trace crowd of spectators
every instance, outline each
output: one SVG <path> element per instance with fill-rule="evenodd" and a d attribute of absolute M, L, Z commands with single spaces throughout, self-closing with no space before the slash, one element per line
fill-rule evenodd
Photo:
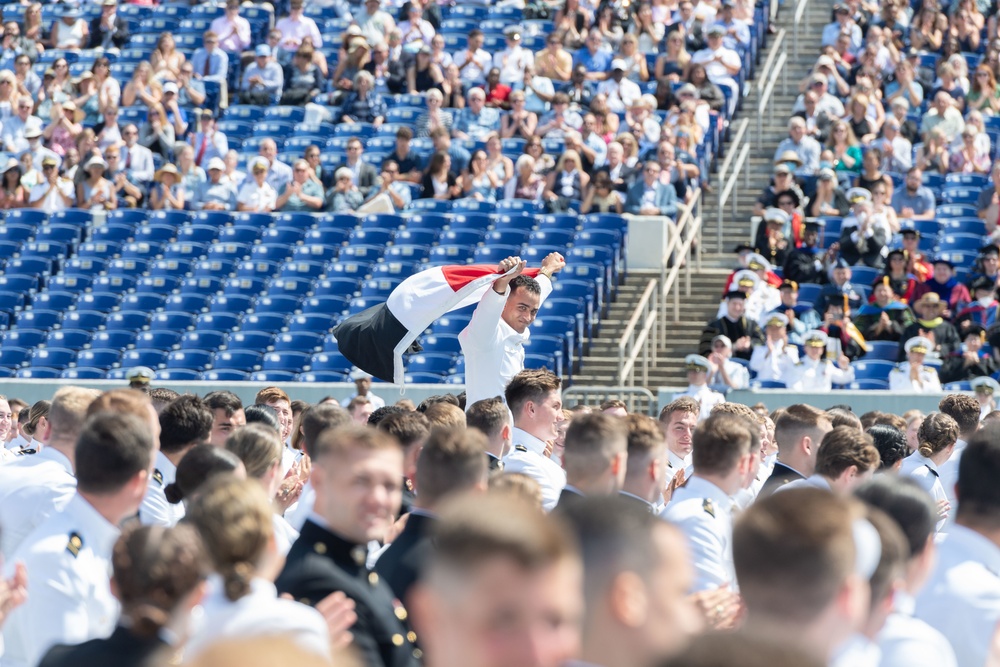
<path fill-rule="evenodd" d="M 786 138 L 775 148 L 773 177 L 757 199 L 754 213 L 761 218 L 750 245 L 740 248 L 740 268 L 716 319 L 701 341 L 702 353 L 711 354 L 712 337 L 749 318 L 733 341 L 736 355 L 744 357 L 761 380 L 789 380 L 806 334 L 815 327 L 829 335 L 827 358 L 844 368 L 856 359 L 914 362 L 911 349 L 926 350 L 911 371 L 912 389 L 926 392 L 941 385 L 921 380 L 923 365 L 933 366 L 941 382 L 960 382 L 994 374 L 998 368 L 996 321 L 1000 203 L 1000 163 L 993 163 L 1000 143 L 999 33 L 989 2 L 874 3 L 848 0 L 834 7 L 815 64 L 800 84 Z M 759 350 L 770 360 L 785 353 L 782 344 L 789 347 L 784 372 L 769 372 L 750 361 Z M 789 321 L 776 327 L 776 314 Z"/>
<path fill-rule="evenodd" d="M 532 199 L 553 211 L 612 212 L 672 216 L 704 176 L 714 138 L 736 106 L 744 51 L 749 53 L 754 6 L 744 0 L 623 3 L 570 0 L 549 5 L 498 4 L 484 22 L 426 0 L 304 3 L 254 3 L 231 0 L 209 10 L 199 2 L 165 13 L 159 2 L 102 0 L 97 8 L 66 4 L 7 7 L 0 61 L 0 139 L 4 153 L 2 208 L 31 207 L 51 212 L 69 208 L 108 210 L 123 207 L 257 211 L 399 211 L 413 199 Z M 367 150 L 362 142 L 284 146 L 282 132 L 266 126 L 249 137 L 227 135 L 227 121 L 246 118 L 227 111 L 245 107 L 300 107 L 298 136 L 318 135 L 324 142 L 338 124 L 337 138 L 383 136 L 380 148 Z M 392 115 L 400 105 L 413 113 Z"/>

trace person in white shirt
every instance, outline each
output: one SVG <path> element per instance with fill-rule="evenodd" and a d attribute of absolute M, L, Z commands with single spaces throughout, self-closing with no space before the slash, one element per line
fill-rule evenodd
<path fill-rule="evenodd" d="M 29 564 L 28 579 L 29 600 L 11 614 L 3 628 L 7 643 L 3 667 L 34 667 L 49 648 L 56 643 L 72 644 L 108 636 L 114 628 L 118 613 L 118 604 L 111 592 L 109 580 L 111 550 L 119 535 L 119 525 L 138 510 L 150 476 L 156 445 L 149 424 L 133 414 L 101 412 L 88 421 L 77 441 L 75 452 L 77 492 L 62 511 L 51 516 L 30 533 L 5 565 L 4 578 L 12 575 L 18 562 Z"/>
<path fill-rule="evenodd" d="M 534 54 L 521 46 L 521 34 L 519 26 L 510 26 L 503 31 L 506 38 L 507 48 L 493 55 L 493 67 L 500 69 L 500 82 L 512 86 L 517 82 L 523 81 L 525 67 L 534 64 Z"/>
<path fill-rule="evenodd" d="M 154 162 L 151 150 L 138 143 L 138 127 L 133 124 L 126 124 L 122 130 L 122 135 L 125 145 L 122 149 L 121 162 L 128 177 L 133 180 L 141 182 L 152 181 L 155 173 Z"/>
<path fill-rule="evenodd" d="M 513 377 L 505 391 L 505 397 L 514 419 L 512 438 L 513 448 L 503 459 L 505 473 L 522 473 L 536 480 L 541 487 L 544 510 L 549 511 L 555 508 L 566 482 L 565 472 L 550 456 L 553 441 L 558 437 L 558 424 L 564 420 L 560 391 L 561 379 L 547 370 L 524 370 Z"/>
<path fill-rule="evenodd" d="M 187 519 L 198 530 L 217 572 L 209 578 L 209 590 L 202 604 L 204 615 L 185 648 L 185 658 L 189 660 L 204 651 L 209 645 L 222 639 L 248 639 L 262 636 L 285 637 L 299 647 L 326 660 L 330 658 L 331 644 L 325 620 L 320 613 L 306 604 L 278 597 L 273 580 L 282 560 L 274 534 L 270 499 L 256 480 L 227 477 L 213 483 L 189 505 Z"/>
<path fill-rule="evenodd" d="M 49 214 L 68 209 L 75 205 L 75 194 L 72 181 L 59 176 L 58 167 L 58 161 L 52 157 L 46 157 L 43 161 L 42 169 L 44 180 L 31 188 L 29 196 L 29 207 L 39 209 Z"/>
<path fill-rule="evenodd" d="M 237 211 L 272 212 L 276 206 L 277 194 L 273 187 L 267 182 L 268 168 L 268 159 L 260 155 L 251 160 L 249 171 L 252 177 L 245 181 L 238 193 L 237 200 Z"/>
<path fill-rule="evenodd" d="M 225 6 L 225 13 L 212 21 L 210 29 L 219 36 L 219 48 L 231 54 L 240 54 L 248 49 L 252 42 L 251 27 L 247 19 L 239 16 L 240 6 L 240 0 L 227 0 Z"/>
<path fill-rule="evenodd" d="M 432 25 L 426 20 L 422 19 L 423 7 L 419 2 L 412 2 L 409 7 L 407 20 L 402 21 L 398 24 L 398 28 L 402 36 L 403 45 L 407 45 L 416 42 L 424 46 L 430 47 L 435 31 Z"/>
<path fill-rule="evenodd" d="M 792 368 L 798 363 L 798 349 L 794 346 L 788 344 L 787 335 L 788 317 L 781 313 L 771 313 L 763 318 L 760 323 L 765 332 L 765 344 L 756 346 L 753 350 L 749 367 L 757 373 L 757 379 L 763 381 L 778 381 L 783 382 L 788 378 Z"/>
<path fill-rule="evenodd" d="M 691 396 L 680 396 L 664 407 L 659 416 L 659 421 L 665 433 L 667 465 L 668 492 L 683 485 L 692 470 L 692 452 L 693 444 L 692 437 L 698 422 L 701 409 L 699 402 Z M 669 494 L 665 494 L 664 499 L 669 501 Z"/>
<path fill-rule="evenodd" d="M 941 468 L 953 454 L 959 434 L 959 427 L 953 418 L 941 412 L 934 412 L 923 419 L 918 434 L 918 449 L 902 461 L 899 471 L 900 475 L 914 479 L 920 486 L 935 501 L 939 518 L 939 530 L 944 528 L 945 522 L 951 511 L 951 504 L 942 481 Z"/>
<path fill-rule="evenodd" d="M 956 493 L 956 486 L 958 481 L 960 462 L 967 444 L 977 432 L 980 426 L 978 412 L 978 401 L 973 397 L 967 394 L 955 394 L 946 395 L 939 403 L 938 407 L 941 412 L 953 418 L 958 425 L 959 432 L 952 455 L 943 463 L 939 467 L 941 482 L 950 505 L 954 508 L 959 504 L 959 499 Z"/>
<path fill-rule="evenodd" d="M 687 539 L 695 571 L 695 580 L 691 592 L 714 590 L 727 585 L 735 587 L 736 583 L 732 550 L 733 495 L 745 486 L 752 467 L 755 475 L 754 460 L 760 462 L 752 425 L 744 418 L 728 413 L 716 413 L 696 427 L 693 436 L 694 447 L 692 453 L 695 472 L 683 487 L 675 491 L 661 517 L 677 526 Z"/>
<path fill-rule="evenodd" d="M 916 597 L 915 616 L 941 632 L 951 644 L 960 667 L 977 667 L 988 664 L 1000 616 L 1000 540 L 996 518 L 1000 513 L 1000 503 L 996 491 L 996 481 L 1000 476 L 1000 440 L 988 431 L 975 435 L 964 449 L 956 493 L 961 500 L 957 510 L 954 524 L 949 526 L 948 533 L 938 546 L 937 561 L 927 584 Z"/>
<path fill-rule="evenodd" d="M 725 397 L 707 386 L 708 373 L 711 369 L 711 362 L 703 356 L 695 354 L 685 356 L 685 368 L 689 385 L 685 391 L 675 393 L 671 399 L 675 401 L 684 396 L 689 396 L 700 402 L 700 419 L 706 419 L 714 406 L 725 401 Z"/>
<path fill-rule="evenodd" d="M 357 371 L 352 374 L 352 378 L 355 385 L 356 393 L 340 402 L 341 406 L 345 408 L 349 405 L 354 398 L 359 397 L 367 398 L 371 405 L 374 411 L 385 406 L 385 401 L 380 397 L 372 393 L 370 390 L 372 383 L 372 376 L 364 371 Z"/>
<path fill-rule="evenodd" d="M 712 339 L 712 352 L 707 356 L 712 365 L 707 381 L 710 388 L 720 393 L 725 393 L 732 389 L 739 390 L 749 386 L 749 372 L 746 367 L 738 363 L 731 361 L 732 353 L 732 342 L 728 336 L 721 334 Z"/>
<path fill-rule="evenodd" d="M 304 0 L 291 0 L 289 16 L 281 19 L 276 23 L 275 29 L 282 34 L 279 44 L 284 51 L 293 52 L 297 51 L 304 37 L 308 36 L 312 37 L 314 49 L 320 49 L 323 45 L 321 34 L 314 20 L 303 15 Z"/>
<path fill-rule="evenodd" d="M 491 68 L 493 59 L 491 55 L 483 49 L 484 36 L 481 30 L 474 29 L 469 33 L 467 47 L 468 48 L 455 52 L 452 59 L 454 64 L 459 67 L 460 77 L 466 86 L 482 85 L 485 81 L 487 72 Z"/>
<path fill-rule="evenodd" d="M 798 488 L 819 488 L 841 494 L 849 494 L 858 486 L 871 479 L 880 462 L 880 456 L 870 436 L 850 426 L 840 426 L 827 433 L 822 440 L 817 455 L 814 473 L 809 478 L 793 481 L 777 489 L 775 493 L 781 493 Z"/>
<path fill-rule="evenodd" d="M 724 85 L 730 88 L 733 94 L 729 106 L 734 109 L 735 101 L 740 97 L 740 92 L 736 77 L 742 67 L 742 62 L 738 53 L 724 46 L 723 39 L 727 31 L 725 27 L 717 23 L 711 25 L 706 29 L 707 47 L 694 53 L 691 59 L 691 63 L 704 65 L 709 79 L 717 85 Z"/>
<path fill-rule="evenodd" d="M 163 490 L 175 481 L 178 464 L 188 451 L 197 445 L 207 442 L 213 428 L 213 414 L 201 399 L 189 393 L 176 399 L 165 406 L 159 414 L 160 430 L 160 446 L 148 490 L 139 510 L 139 520 L 145 525 L 173 526 L 183 517 L 184 511 L 183 505 L 169 503 Z"/>
<path fill-rule="evenodd" d="M 597 93 L 606 95 L 608 108 L 613 112 L 622 113 L 642 96 L 642 91 L 636 83 L 625 77 L 625 71 L 627 67 L 624 61 L 620 59 L 614 59 L 611 64 L 611 76 L 600 83 L 597 89 Z"/>
<path fill-rule="evenodd" d="M 805 357 L 796 363 L 788 372 L 786 383 L 788 387 L 797 390 L 827 392 L 831 390 L 833 384 L 849 384 L 855 380 L 854 371 L 847 356 L 841 354 L 835 366 L 830 359 L 824 358 L 829 335 L 820 330 L 811 330 L 803 336 Z"/>
<path fill-rule="evenodd" d="M 981 376 L 971 380 L 970 384 L 980 405 L 980 421 L 993 411 L 997 409 L 995 396 L 1000 394 L 1000 383 L 988 376 Z"/>
<path fill-rule="evenodd" d="M 636 502 L 651 513 L 656 512 L 666 482 L 667 458 L 667 450 L 664 431 L 656 420 L 642 414 L 634 414 L 624 418 L 628 430 L 626 474 L 620 493 L 623 497 Z"/>
<path fill-rule="evenodd" d="M 48 444 L 37 454 L 18 457 L 10 465 L 0 466 L 0 556 L 6 562 L 20 546 L 26 536 L 51 515 L 62 511 L 76 492 L 76 482 L 73 463 L 76 441 L 87 415 L 87 409 L 97 395 L 97 391 L 70 386 L 61 388 L 54 394 L 45 427 L 48 433 L 41 434 Z"/>
<path fill-rule="evenodd" d="M 552 291 L 551 277 L 565 266 L 565 259 L 558 253 L 551 253 L 543 259 L 537 280 L 521 275 L 527 264 L 518 257 L 509 257 L 500 262 L 496 271 L 502 275 L 494 282 L 493 287 L 485 292 L 468 325 L 458 336 L 466 364 L 466 383 L 467 405 L 502 394 L 507 384 L 524 366 L 524 345 L 530 335 L 528 328 L 534 320 L 540 306 Z"/>
<path fill-rule="evenodd" d="M 904 348 L 907 355 L 907 361 L 902 362 L 890 371 L 888 379 L 889 389 L 896 392 L 917 393 L 939 393 L 942 389 L 936 370 L 923 364 L 926 355 L 929 351 L 934 349 L 934 343 L 924 336 L 917 336 L 910 339 L 905 343 Z"/>

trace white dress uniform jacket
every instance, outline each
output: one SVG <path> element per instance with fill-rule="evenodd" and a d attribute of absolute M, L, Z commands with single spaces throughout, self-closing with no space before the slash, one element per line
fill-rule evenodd
<path fill-rule="evenodd" d="M 695 474 L 684 487 L 676 490 L 661 517 L 674 524 L 682 531 L 688 542 L 696 575 L 696 580 L 692 592 L 714 589 L 725 584 L 736 585 L 732 553 L 732 510 L 735 502 L 719 487 Z"/>
<path fill-rule="evenodd" d="M 798 350 L 795 346 L 787 345 L 782 342 L 777 342 L 772 353 L 765 344 L 756 346 L 753 350 L 750 361 L 750 368 L 756 372 L 758 380 L 786 382 L 791 370 L 799 360 Z"/>
<path fill-rule="evenodd" d="M 175 481 L 176 475 L 176 467 L 163 453 L 158 451 L 156 457 L 154 471 L 149 483 L 146 495 L 139 509 L 140 522 L 144 525 L 158 525 L 169 527 L 176 525 L 183 517 L 185 512 L 183 504 L 171 504 L 165 497 L 165 487 Z"/>
<path fill-rule="evenodd" d="M 958 506 L 958 499 L 955 492 L 955 487 L 958 480 L 958 471 L 961 458 L 967 444 L 966 440 L 958 439 L 949 459 L 939 467 L 940 482 L 945 496 L 953 508 L 952 517 Z"/>
<path fill-rule="evenodd" d="M 326 623 L 321 614 L 311 607 L 294 601 L 279 598 L 274 584 L 258 577 L 250 581 L 250 593 L 234 602 L 225 597 L 222 578 L 217 575 L 209 577 L 209 590 L 202 603 L 203 615 L 194 625 L 195 631 L 185 649 L 185 661 L 190 660 L 216 641 L 227 639 L 255 638 L 265 636 L 280 636 L 290 639 L 303 650 L 330 659 L 330 639 Z"/>
<path fill-rule="evenodd" d="M 915 600 L 905 592 L 895 592 L 894 608 L 876 639 L 882 655 L 880 667 L 957 667 L 957 662 L 953 648 L 946 638 L 938 631 L 920 619 L 914 617 Z"/>
<path fill-rule="evenodd" d="M 76 481 L 72 465 L 67 457 L 55 449 L 46 447 L 39 454 L 18 457 L 16 461 L 0 468 L 0 552 L 5 562 L 10 562 L 10 558 L 27 536 L 49 517 L 63 510 L 76 493 Z"/>
<path fill-rule="evenodd" d="M 926 586 L 917 597 L 915 615 L 942 633 L 954 649 L 958 667 L 982 667 L 986 662 L 991 642 L 1000 617 L 1000 548 L 978 533 L 959 525 L 953 525 L 939 546 L 937 562 Z"/>
<path fill-rule="evenodd" d="M 731 386 L 727 385 L 723 379 L 721 371 L 717 371 L 708 375 L 707 384 L 714 390 L 721 392 L 731 389 L 737 390 L 748 388 L 750 379 L 748 369 L 741 364 L 728 360 L 724 361 L 725 370 L 732 384 Z"/>
<path fill-rule="evenodd" d="M 477 401 L 503 395 L 507 384 L 519 372 L 524 369 L 524 345 L 530 337 L 530 329 L 520 335 L 502 319 L 501 315 L 511 291 L 509 285 L 504 295 L 499 294 L 490 287 L 485 293 L 476 308 L 468 326 L 458 335 L 465 361 L 466 405 L 470 406 Z M 536 279 L 541 289 L 541 304 L 553 290 L 549 277 L 539 274 Z"/>
<path fill-rule="evenodd" d="M 900 476 L 907 476 L 912 478 L 926 491 L 930 494 L 936 503 L 942 500 L 947 500 L 948 496 L 944 488 L 940 469 L 933 461 L 918 452 L 914 452 L 909 456 L 903 459 L 899 472 Z M 939 531 L 943 529 L 946 521 L 942 520 L 936 525 Z M 954 505 L 951 512 L 955 511 Z"/>
<path fill-rule="evenodd" d="M 908 361 L 903 361 L 890 371 L 888 381 L 890 390 L 911 393 L 930 393 L 941 392 L 942 388 L 936 371 L 932 368 L 923 365 L 919 373 L 920 384 L 913 382 L 910 377 L 910 365 Z"/>
<path fill-rule="evenodd" d="M 547 443 L 518 428 L 514 428 L 512 435 L 513 448 L 503 460 L 505 473 L 522 473 L 536 480 L 542 486 L 543 504 L 545 511 L 551 511 L 557 504 L 561 491 L 567 485 L 565 472 L 560 465 L 543 454 Z"/>
<path fill-rule="evenodd" d="M 787 490 L 796 489 L 819 489 L 827 491 L 832 491 L 829 481 L 821 475 L 815 474 L 807 478 L 795 480 L 776 488 L 774 492 L 776 493 Z"/>
<path fill-rule="evenodd" d="M 7 651 L 3 659 L 3 667 L 34 667 L 53 644 L 74 644 L 109 636 L 115 627 L 120 608 L 110 589 L 111 553 L 120 531 L 102 516 L 81 495 L 74 495 L 63 511 L 50 517 L 28 536 L 5 567 L 4 578 L 11 576 L 16 562 L 26 563 L 28 571 L 28 601 L 12 612 L 4 627 Z"/>
<path fill-rule="evenodd" d="M 854 369 L 850 367 L 846 370 L 840 369 L 837 365 L 826 359 L 812 360 L 806 356 L 790 368 L 786 384 L 788 388 L 801 391 L 830 391 L 833 384 L 848 384 L 854 381 L 855 377 Z"/>
<path fill-rule="evenodd" d="M 720 393 L 712 390 L 706 385 L 701 386 L 689 385 L 685 391 L 674 394 L 672 400 L 676 400 L 681 397 L 686 396 L 692 397 L 700 402 L 700 408 L 699 421 L 706 419 L 710 416 L 712 408 L 717 404 L 725 402 L 725 397 Z"/>

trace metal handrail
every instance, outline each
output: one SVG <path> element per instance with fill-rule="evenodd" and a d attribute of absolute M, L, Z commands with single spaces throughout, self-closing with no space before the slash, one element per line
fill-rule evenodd
<path fill-rule="evenodd" d="M 809 0 L 798 0 L 794 17 L 793 24 L 794 28 L 793 33 L 793 54 L 797 59 L 799 55 L 799 34 L 804 30 L 801 24 L 805 21 L 805 30 L 809 29 L 808 19 L 806 17 L 806 10 Z"/>
<path fill-rule="evenodd" d="M 756 121 L 756 139 L 758 143 L 761 141 L 763 129 L 763 118 L 778 79 L 779 74 L 783 74 L 784 67 L 787 61 L 787 53 L 781 53 L 776 63 L 758 103 L 758 113 Z"/>
<path fill-rule="evenodd" d="M 650 390 L 644 387 L 622 387 L 573 385 L 565 390 L 562 394 L 563 404 L 569 404 L 573 401 L 596 407 L 608 399 L 617 398 L 625 401 L 629 413 L 646 414 L 650 416 L 657 416 L 658 404 L 655 396 Z"/>
<path fill-rule="evenodd" d="M 717 211 L 718 217 L 718 226 L 721 230 L 723 215 L 723 210 L 725 205 L 734 191 L 741 172 L 743 173 L 745 182 L 745 187 L 749 188 L 749 170 L 744 168 L 749 158 L 751 148 L 750 144 L 744 144 L 735 162 L 733 172 L 725 183 L 720 182 L 719 197 L 719 202 Z M 733 196 L 731 201 L 733 218 L 737 215 L 737 197 Z M 718 246 L 721 253 L 721 237 Z"/>
<path fill-rule="evenodd" d="M 690 205 L 682 207 L 683 211 L 677 222 L 676 231 L 668 245 L 668 253 L 664 256 L 661 266 L 660 294 L 661 296 L 663 345 L 666 341 L 667 321 L 677 322 L 680 318 L 680 290 L 672 290 L 682 269 L 685 269 L 685 296 L 691 297 L 691 266 L 688 260 L 693 242 L 699 234 L 702 226 L 701 203 L 702 190 L 696 189 Z M 673 291 L 673 320 L 666 318 L 668 295 Z M 671 255 L 675 255 L 675 261 L 668 272 L 667 268 Z M 700 266 L 700 244 L 697 245 L 698 261 Z"/>
<path fill-rule="evenodd" d="M 721 253 L 722 239 L 722 209 L 725 203 L 722 196 L 723 189 L 726 181 L 726 177 L 735 158 L 741 149 L 741 145 L 749 125 L 749 119 L 746 118 L 740 121 L 734 134 L 726 149 L 726 155 L 724 161 L 717 171 L 718 185 L 718 216 L 716 228 L 716 248 Z"/>
<path fill-rule="evenodd" d="M 770 52 L 762 68 L 757 76 L 756 86 L 759 95 L 761 93 L 770 77 L 771 70 L 782 47 L 787 34 L 785 29 L 781 29 L 777 34 L 773 43 L 770 47 Z M 774 5 L 778 4 L 775 1 Z"/>
<path fill-rule="evenodd" d="M 643 386 L 648 382 L 649 347 L 645 342 L 651 341 L 655 351 L 657 340 L 656 332 L 658 300 L 658 282 L 654 279 L 650 279 L 644 292 L 618 342 L 618 385 L 631 385 L 634 379 L 634 370 L 639 354 L 643 356 Z M 636 329 L 641 320 L 643 327 L 637 334 Z M 632 353 L 626 359 L 626 348 L 632 349 Z"/>

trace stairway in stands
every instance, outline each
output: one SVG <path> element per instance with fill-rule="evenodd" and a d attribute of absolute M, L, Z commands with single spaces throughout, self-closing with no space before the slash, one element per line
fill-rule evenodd
<path fill-rule="evenodd" d="M 714 192 L 703 193 L 702 270 L 692 273 L 690 298 L 681 293 L 679 320 L 673 321 L 673 307 L 668 309 L 666 339 L 650 369 L 648 387 L 655 395 L 657 386 L 684 386 L 683 360 L 686 355 L 697 351 L 698 338 L 705 323 L 714 318 L 725 281 L 734 266 L 735 256 L 732 252 L 737 244 L 749 239 L 753 206 L 759 192 L 767 185 L 772 172 L 774 151 L 780 141 L 787 137 L 787 124 L 796 97 L 798 82 L 811 70 L 819 51 L 811 46 L 819 43 L 823 26 L 829 21 L 832 4 L 829 0 L 809 0 L 803 29 L 799 35 L 800 53 L 798 59 L 793 56 L 792 43 L 794 4 L 789 0 L 781 8 L 775 26 L 787 31 L 783 49 L 787 54 L 787 88 L 783 91 L 780 82 L 776 85 L 764 117 L 761 137 L 754 136 L 758 104 L 757 81 L 751 82 L 751 94 L 745 99 L 731 126 L 736 127 L 744 117 L 751 119 L 745 140 L 751 144 L 748 165 L 751 186 L 745 189 L 742 175 L 732 196 L 736 196 L 737 212 L 733 217 L 731 202 L 724 207 L 721 248 L 716 241 L 718 183 L 713 181 Z M 573 378 L 573 384 L 609 386 L 619 371 L 618 342 L 650 278 L 658 278 L 658 273 L 630 270 L 607 317 L 602 320 L 599 336 L 593 340 L 580 370 Z M 761 67 L 767 58 L 773 43 L 773 35 L 766 49 L 761 52 Z M 674 289 L 684 289 L 683 273 Z M 642 381 L 636 372 L 636 385 Z"/>

